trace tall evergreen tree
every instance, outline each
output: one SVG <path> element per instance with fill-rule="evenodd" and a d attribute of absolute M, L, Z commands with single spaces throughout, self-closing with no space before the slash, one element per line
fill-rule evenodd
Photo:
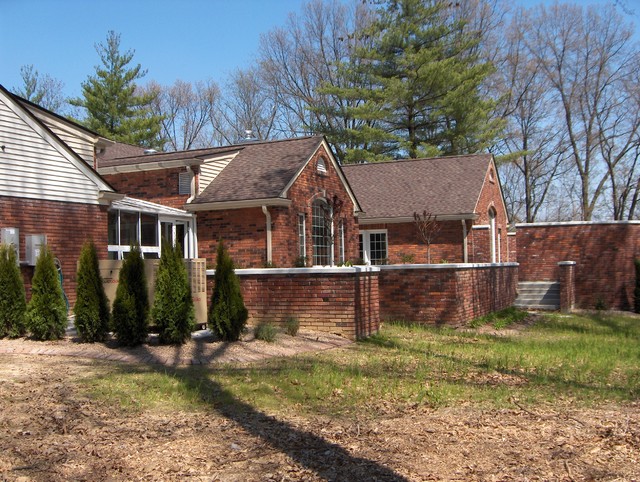
<path fill-rule="evenodd" d="M 162 251 L 155 284 L 155 295 L 151 315 L 159 331 L 160 343 L 183 344 L 189 339 L 193 330 L 195 321 L 195 313 L 188 275 L 182 255 L 182 248 L 178 242 L 175 247 L 165 240 L 162 244 Z"/>
<path fill-rule="evenodd" d="M 69 102 L 73 105 L 85 108 L 87 112 L 85 123 L 88 128 L 104 136 L 121 142 L 148 147 L 157 147 L 162 118 L 152 113 L 151 105 L 158 93 L 150 90 L 143 94 L 135 82 L 146 75 L 140 64 L 129 67 L 134 55 L 134 50 L 120 51 L 120 34 L 109 30 L 105 44 L 96 44 L 96 50 L 99 54 L 102 66 L 96 66 L 96 73 L 82 83 L 82 98 L 73 99 Z"/>
<path fill-rule="evenodd" d="M 26 331 L 25 321 L 26 305 L 25 291 L 23 282 L 18 265 L 15 250 L 11 247 L 4 244 L 0 246 L 0 338 L 7 336 L 13 338 L 24 335 Z"/>
<path fill-rule="evenodd" d="M 360 33 L 373 39 L 370 47 L 361 48 L 357 54 L 364 60 L 356 64 L 348 63 L 340 67 L 359 79 L 359 85 L 369 84 L 370 88 L 355 89 L 326 86 L 324 92 L 333 95 L 342 95 L 353 104 L 354 96 L 361 96 L 362 102 L 351 112 L 354 118 L 366 121 L 367 129 L 349 134 L 360 137 L 359 141 L 366 148 L 352 150 L 345 162 L 355 162 L 372 158 L 370 153 L 392 157 L 417 157 L 440 154 L 459 154 L 476 152 L 489 145 L 498 132 L 499 122 L 489 119 L 494 102 L 480 98 L 480 86 L 492 69 L 491 65 L 480 61 L 474 48 L 478 41 L 464 22 L 450 10 L 456 7 L 439 0 L 379 0 L 378 19 Z"/>
<path fill-rule="evenodd" d="M 144 270 L 144 263 L 141 252 L 140 247 L 136 245 L 131 250 L 121 267 L 112 313 L 113 327 L 116 337 L 120 344 L 131 346 L 142 344 L 148 336 L 148 317 L 149 307 L 146 276 Z"/>
<path fill-rule="evenodd" d="M 74 306 L 75 324 L 78 333 L 83 341 L 91 342 L 100 341 L 104 339 L 109 330 L 109 307 L 102 280 L 100 276 L 98 258 L 95 245 L 92 241 L 87 241 L 82 248 L 77 275 L 76 302 Z"/>
<path fill-rule="evenodd" d="M 53 256 L 48 246 L 44 246 L 36 262 L 35 270 L 32 282 L 32 290 L 31 299 L 27 308 L 26 321 L 27 327 L 35 339 L 42 340 L 55 340 L 63 337 L 67 326 L 67 308 Z"/>
<path fill-rule="evenodd" d="M 248 316 L 248 311 L 245 306 L 241 292 L 239 279 L 235 273 L 233 262 L 221 239 L 217 249 L 217 257 L 214 281 L 215 283 L 208 315 L 208 323 L 211 330 L 219 339 L 226 341 L 238 341 L 245 327 Z"/>

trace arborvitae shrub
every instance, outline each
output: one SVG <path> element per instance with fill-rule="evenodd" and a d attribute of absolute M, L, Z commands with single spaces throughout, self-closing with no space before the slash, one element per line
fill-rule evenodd
<path fill-rule="evenodd" d="M 634 309 L 635 313 L 640 313 L 640 258 L 634 259 L 636 280 L 635 278 L 634 301 Z"/>
<path fill-rule="evenodd" d="M 7 336 L 13 338 L 24 335 L 26 331 L 25 319 L 26 309 L 26 299 L 24 286 L 14 249 L 10 246 L 6 245 L 0 245 L 0 338 Z"/>
<path fill-rule="evenodd" d="M 54 263 L 54 258 L 48 246 L 44 246 L 36 262 L 35 270 L 32 282 L 32 296 L 27 308 L 26 320 L 27 328 L 35 339 L 42 340 L 55 340 L 63 337 L 67 326 L 67 309 L 60 282 L 58 273 Z"/>
<path fill-rule="evenodd" d="M 88 342 L 103 341 L 109 330 L 109 307 L 102 280 L 100 275 L 98 258 L 95 244 L 91 241 L 87 241 L 83 246 L 80 256 L 77 277 L 76 302 L 74 306 L 75 325 L 81 340 Z"/>
<path fill-rule="evenodd" d="M 187 271 L 181 255 L 182 249 L 178 243 L 174 249 L 169 241 L 162 244 L 161 258 L 156 276 L 154 301 L 151 315 L 159 331 L 159 339 L 162 344 L 183 344 L 189 339 L 194 328 L 195 322 L 195 313 Z"/>
<path fill-rule="evenodd" d="M 208 322 L 210 330 L 220 339 L 226 341 L 237 341 L 240 337 L 245 328 L 248 315 L 241 292 L 239 279 L 235 273 L 233 263 L 221 240 L 218 245 L 217 252 L 217 259 L 214 279 L 215 283 L 208 315 Z"/>
<path fill-rule="evenodd" d="M 144 270 L 144 263 L 139 246 L 134 246 L 124 261 L 120 271 L 118 285 L 112 311 L 113 330 L 119 343 L 128 346 L 136 346 L 146 341 L 148 334 L 148 314 L 149 308 L 146 277 Z"/>

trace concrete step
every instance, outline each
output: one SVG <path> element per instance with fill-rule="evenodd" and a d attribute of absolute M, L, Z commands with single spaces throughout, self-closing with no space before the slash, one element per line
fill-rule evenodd
<path fill-rule="evenodd" d="M 518 296 L 514 304 L 516 307 L 528 309 L 549 310 L 556 310 L 560 308 L 560 285 L 556 282 L 538 282 L 526 281 L 518 283 Z"/>

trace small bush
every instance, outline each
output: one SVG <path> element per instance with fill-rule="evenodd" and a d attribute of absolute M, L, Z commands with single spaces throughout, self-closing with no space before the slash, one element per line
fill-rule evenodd
<path fill-rule="evenodd" d="M 112 315 L 114 332 L 119 343 L 128 346 L 134 346 L 144 343 L 148 335 L 148 314 L 149 308 L 146 277 L 144 271 L 144 264 L 139 246 L 134 246 L 123 263 L 120 271 L 118 285 L 114 302 Z"/>
<path fill-rule="evenodd" d="M 410 254 L 402 253 L 400 255 L 400 262 L 403 264 L 414 264 L 415 262 L 415 258 L 414 254 Z"/>
<path fill-rule="evenodd" d="M 215 284 L 212 295 L 208 316 L 208 324 L 213 334 L 223 341 L 237 341 L 244 331 L 248 317 L 248 311 L 245 306 L 241 292 L 239 279 L 235 273 L 233 262 L 221 240 L 218 245 L 217 252 L 217 260 L 214 280 Z"/>
<path fill-rule="evenodd" d="M 289 335 L 293 337 L 295 337 L 297 334 L 299 330 L 299 321 L 297 318 L 293 317 L 288 317 L 285 322 L 285 332 Z"/>
<path fill-rule="evenodd" d="M 509 325 L 523 321 L 527 317 L 528 313 L 524 311 L 512 306 L 499 311 L 490 313 L 484 316 L 471 320 L 468 324 L 469 327 L 474 328 L 478 328 L 488 324 L 492 324 L 497 329 L 505 328 Z"/>
<path fill-rule="evenodd" d="M 7 245 L 0 245 L 0 338 L 7 337 L 14 338 L 22 336 L 26 333 L 25 315 L 27 306 L 26 301 L 24 285 L 18 265 L 15 250 L 11 247 Z"/>
<path fill-rule="evenodd" d="M 105 293 L 102 279 L 99 272 L 99 264 L 95 244 L 91 241 L 87 241 L 82 248 L 77 275 L 76 302 L 74 306 L 75 325 L 81 339 L 86 342 L 103 341 L 109 330 L 110 317 L 108 300 Z"/>
<path fill-rule="evenodd" d="M 195 312 L 189 282 L 188 274 L 181 255 L 182 249 L 179 244 L 172 248 L 170 241 L 162 243 L 162 252 L 155 283 L 155 296 L 152 311 L 152 318 L 159 330 L 159 339 L 162 344 L 182 344 L 189 340 L 195 325 Z"/>
<path fill-rule="evenodd" d="M 606 311 L 608 308 L 603 296 L 602 295 L 598 295 L 595 302 L 594 307 L 596 310 L 601 311 Z"/>
<path fill-rule="evenodd" d="M 26 319 L 26 324 L 33 337 L 38 340 L 53 340 L 63 338 L 67 325 L 67 309 L 53 255 L 48 246 L 44 246 L 36 262 L 34 275 L 32 281 L 32 296 L 27 308 Z"/>
<path fill-rule="evenodd" d="M 256 339 L 271 343 L 275 341 L 277 335 L 277 331 L 275 327 L 271 323 L 265 322 L 261 322 L 255 327 L 254 331 L 254 335 Z"/>

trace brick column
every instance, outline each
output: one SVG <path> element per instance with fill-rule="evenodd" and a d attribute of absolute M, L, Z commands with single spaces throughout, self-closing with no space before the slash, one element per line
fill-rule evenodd
<path fill-rule="evenodd" d="M 559 270 L 560 296 L 560 310 L 563 312 L 569 312 L 574 308 L 575 302 L 575 271 L 576 261 L 562 261 L 557 263 Z"/>

